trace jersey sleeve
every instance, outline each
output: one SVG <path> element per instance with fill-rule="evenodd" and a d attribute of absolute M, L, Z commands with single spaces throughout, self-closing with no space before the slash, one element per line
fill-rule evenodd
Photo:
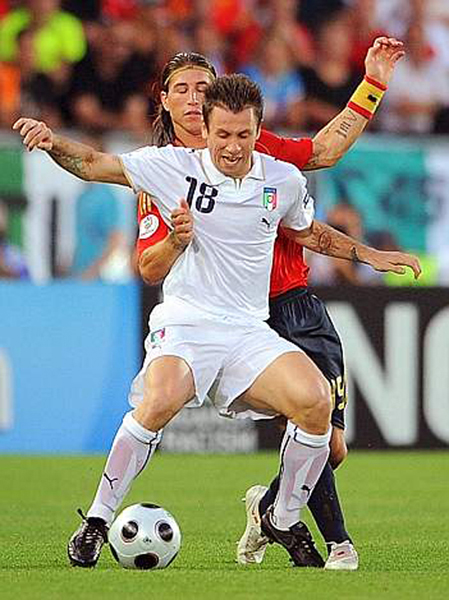
<path fill-rule="evenodd" d="M 166 224 L 170 222 L 170 215 L 173 210 L 179 207 L 179 199 L 185 196 L 186 180 L 186 171 L 191 162 L 184 148 L 174 148 L 170 146 L 161 148 L 148 146 L 119 156 L 122 162 L 124 172 L 132 188 L 136 194 L 143 192 L 151 196 L 151 204 L 156 206 Z M 151 230 L 150 224 L 146 220 L 147 225 Z"/>
<path fill-rule="evenodd" d="M 312 156 L 313 152 L 313 142 L 311 138 L 300 138 L 298 139 L 281 137 L 263 129 L 259 138 L 256 144 L 256 150 L 288 163 L 292 164 L 301 170 L 308 163 Z"/>
<path fill-rule="evenodd" d="M 179 159 L 172 146 L 160 148 L 152 146 L 147 146 L 130 152 L 119 155 L 126 176 L 130 185 L 135 193 L 144 192 L 157 197 L 164 195 L 164 191 L 172 182 L 174 169 L 179 168 Z"/>
<path fill-rule="evenodd" d="M 155 204 L 151 202 L 151 198 L 147 193 L 141 192 L 138 196 L 137 219 L 138 217 L 138 236 L 136 244 L 136 249 L 139 257 L 144 250 L 163 240 L 169 233 L 169 228 L 163 219 L 158 209 Z"/>
<path fill-rule="evenodd" d="M 310 227 L 314 219 L 314 200 L 307 190 L 306 181 L 302 175 L 298 173 L 296 192 L 296 200 L 289 209 L 281 221 L 281 226 L 300 231 L 309 227 Z"/>

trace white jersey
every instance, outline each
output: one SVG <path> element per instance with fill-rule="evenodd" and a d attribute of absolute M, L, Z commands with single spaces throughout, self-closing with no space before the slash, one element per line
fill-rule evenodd
<path fill-rule="evenodd" d="M 180 300 L 215 317 L 246 322 L 255 318 L 259 320 L 268 318 L 268 295 L 274 243 L 279 223 L 291 229 L 301 230 L 310 227 L 314 213 L 314 202 L 307 192 L 305 179 L 296 167 L 257 152 L 253 152 L 253 168 L 242 180 L 236 180 L 223 174 L 214 166 L 208 149 L 197 150 L 168 146 L 161 148 L 147 146 L 121 156 L 126 174 L 135 192 L 144 191 L 151 195 L 165 222 L 170 226 L 170 213 L 179 206 L 180 199 L 185 198 L 191 207 L 194 221 L 194 238 L 173 266 L 163 285 L 164 301 Z"/>

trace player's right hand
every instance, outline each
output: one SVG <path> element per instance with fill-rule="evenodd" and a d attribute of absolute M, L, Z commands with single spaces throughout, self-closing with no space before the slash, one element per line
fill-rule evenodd
<path fill-rule="evenodd" d="M 12 129 L 17 130 L 23 139 L 23 143 L 29 152 L 36 148 L 46 151 L 51 151 L 53 147 L 53 132 L 45 123 L 31 118 L 21 117 L 13 124 Z"/>
<path fill-rule="evenodd" d="M 185 199 L 180 200 L 179 208 L 172 211 L 171 216 L 171 223 L 174 231 L 172 231 L 175 241 L 180 247 L 185 248 L 190 243 L 193 238 L 193 216 L 189 206 Z"/>

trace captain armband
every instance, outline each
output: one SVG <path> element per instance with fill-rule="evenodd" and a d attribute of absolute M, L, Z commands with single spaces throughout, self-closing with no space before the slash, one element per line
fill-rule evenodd
<path fill-rule="evenodd" d="M 365 76 L 363 80 L 359 85 L 351 97 L 347 105 L 351 109 L 368 119 L 371 119 L 374 115 L 387 88 L 388 87 L 375 80 L 367 76 Z"/>

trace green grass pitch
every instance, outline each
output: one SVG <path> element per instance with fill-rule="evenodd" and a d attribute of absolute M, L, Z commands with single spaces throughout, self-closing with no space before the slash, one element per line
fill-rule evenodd
<path fill-rule="evenodd" d="M 125 571 L 116 564 L 106 547 L 95 571 L 70 568 L 66 558 L 66 540 L 79 523 L 75 508 L 88 506 L 103 464 L 102 457 L 0 457 L 0 596 L 1 600 L 132 599 L 171 600 L 318 599 L 448 599 L 449 593 L 449 452 L 365 453 L 353 451 L 338 474 L 338 483 L 349 527 L 359 552 L 361 564 L 358 572 L 351 573 L 291 568 L 287 554 L 281 548 L 270 546 L 263 565 L 243 567 L 234 563 L 235 544 L 244 527 L 244 508 L 240 500 L 246 488 L 255 483 L 265 482 L 277 469 L 277 456 L 273 454 L 227 456 L 159 455 L 137 481 L 125 504 L 149 500 L 161 504 L 176 516 L 183 534 L 181 554 L 167 570 L 151 572 Z"/>

